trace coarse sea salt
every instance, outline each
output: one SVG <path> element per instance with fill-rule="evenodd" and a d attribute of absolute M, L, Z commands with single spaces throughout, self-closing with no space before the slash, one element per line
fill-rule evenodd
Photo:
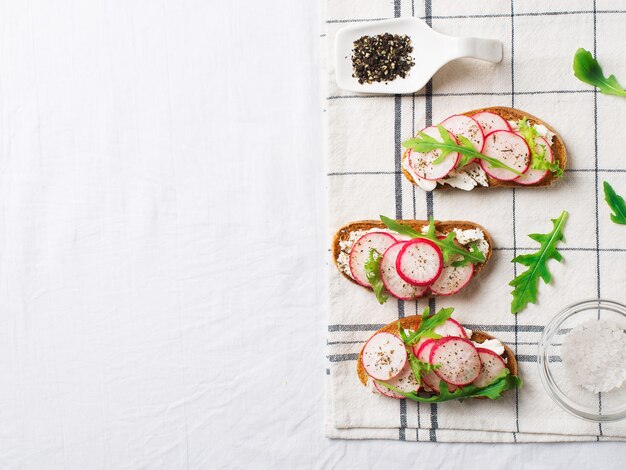
<path fill-rule="evenodd" d="M 561 357 L 569 375 L 575 383 L 594 393 L 610 391 L 621 386 L 626 379 L 626 332 L 613 322 L 602 320 L 593 320 L 577 326 L 565 337 L 561 351 Z"/>

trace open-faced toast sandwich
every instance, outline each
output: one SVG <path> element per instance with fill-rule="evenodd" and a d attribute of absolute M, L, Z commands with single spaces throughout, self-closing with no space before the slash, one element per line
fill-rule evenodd
<path fill-rule="evenodd" d="M 426 191 L 431 191 L 436 188 L 453 187 L 465 190 L 483 187 L 543 187 L 551 184 L 562 176 L 566 166 L 567 156 L 563 140 L 551 126 L 538 118 L 518 109 L 503 107 L 490 107 L 470 111 L 448 117 L 439 124 L 424 128 L 414 137 L 404 142 L 405 151 L 402 157 L 402 171 L 411 182 Z"/>
<path fill-rule="evenodd" d="M 396 221 L 381 215 L 381 221 L 368 220 L 350 223 L 337 231 L 332 242 L 332 255 L 337 268 L 346 279 L 373 291 L 380 303 L 385 303 L 389 294 L 401 300 L 414 300 L 426 297 L 451 295 L 460 291 L 478 274 L 483 270 L 492 253 L 492 241 L 487 231 L 478 224 L 465 221 L 439 221 L 407 220 Z"/>
<path fill-rule="evenodd" d="M 486 333 L 468 330 L 450 317 L 454 309 L 446 308 L 431 316 L 428 307 L 423 314 L 406 317 L 385 326 L 372 335 L 362 348 L 357 361 L 357 372 L 359 380 L 374 393 L 397 399 L 405 398 L 419 402 L 434 403 L 467 398 L 483 398 L 498 399 L 504 391 L 521 386 L 515 355 L 509 347 Z"/>

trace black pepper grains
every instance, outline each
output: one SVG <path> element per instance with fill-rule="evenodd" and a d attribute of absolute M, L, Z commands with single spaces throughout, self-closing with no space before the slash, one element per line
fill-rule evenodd
<path fill-rule="evenodd" d="M 353 77 L 357 78 L 360 84 L 376 82 L 389 82 L 399 77 L 404 78 L 415 63 L 411 54 L 413 50 L 410 38 L 406 35 L 401 35 L 385 33 L 377 36 L 364 36 L 353 42 L 352 58 L 353 68 Z"/>

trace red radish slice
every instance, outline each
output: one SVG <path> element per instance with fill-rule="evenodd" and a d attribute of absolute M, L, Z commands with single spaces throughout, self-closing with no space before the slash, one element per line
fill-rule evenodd
<path fill-rule="evenodd" d="M 549 175 L 549 170 L 534 169 L 530 168 L 525 173 L 514 180 L 516 182 L 523 185 L 530 185 L 538 183 L 545 179 Z M 537 147 L 537 150 L 540 154 L 542 151 L 541 147 L 545 147 L 545 157 L 548 162 L 553 163 L 553 153 L 550 145 L 546 139 L 542 137 L 535 137 L 535 143 Z"/>
<path fill-rule="evenodd" d="M 410 366 L 407 362 L 401 372 L 397 376 L 390 380 L 385 381 L 385 382 L 404 392 L 417 392 L 420 386 L 414 376 Z M 375 388 L 382 394 L 389 397 L 399 399 L 405 398 L 404 396 L 374 381 Z"/>
<path fill-rule="evenodd" d="M 403 166 L 409 166 L 406 168 L 417 185 L 419 187 L 425 191 L 432 191 L 436 188 L 438 184 L 436 180 L 427 180 L 422 178 L 418 176 L 410 165 L 410 156 L 413 151 L 411 149 L 407 149 L 405 160 L 403 162 Z"/>
<path fill-rule="evenodd" d="M 474 270 L 474 265 L 470 263 L 469 265 L 456 267 L 450 265 L 444 266 L 440 275 L 434 283 L 430 287 L 432 292 L 438 295 L 445 296 L 455 294 L 464 288 L 469 282 L 473 276 Z"/>
<path fill-rule="evenodd" d="M 507 368 L 505 363 L 501 356 L 491 350 L 478 347 L 477 349 L 482 365 L 482 369 L 478 377 L 472 383 L 478 387 L 483 387 L 488 385 L 497 377 L 501 374 L 503 370 Z"/>
<path fill-rule="evenodd" d="M 440 390 L 439 385 L 441 378 L 434 372 L 429 372 L 425 374 L 422 374 L 421 378 L 422 384 L 428 387 L 432 390 L 438 394 Z M 416 356 L 421 361 L 429 363 L 430 361 L 430 354 L 432 349 L 436 342 L 434 339 L 429 339 L 421 345 Z M 454 386 L 450 385 L 448 390 L 452 391 L 457 388 Z"/>
<path fill-rule="evenodd" d="M 461 135 L 465 137 L 471 141 L 477 151 L 481 152 L 484 144 L 484 134 L 480 124 L 473 118 L 463 115 L 454 115 L 449 117 L 441 123 L 448 131 L 452 133 L 455 137 Z"/>
<path fill-rule="evenodd" d="M 405 397 L 386 387 L 385 386 L 374 381 L 373 383 L 375 388 L 379 393 L 383 395 L 391 398 L 400 399 L 405 398 Z"/>
<path fill-rule="evenodd" d="M 407 157 L 407 163 L 418 176 L 426 180 L 436 180 L 447 176 L 456 166 L 459 156 L 458 152 L 452 152 L 445 157 L 444 161 L 438 164 L 433 164 L 433 161 L 441 155 L 441 150 L 434 150 L 426 153 L 420 153 L 413 150 Z M 441 141 L 441 136 L 437 127 L 431 126 L 422 130 L 425 134 Z"/>
<path fill-rule="evenodd" d="M 417 358 L 427 363 L 429 360 L 430 351 L 435 342 L 435 340 L 431 338 L 427 338 L 420 340 L 418 344 L 414 346 L 414 353 Z M 417 351 L 415 351 L 415 347 L 417 347 Z"/>
<path fill-rule="evenodd" d="M 430 353 L 429 362 L 433 364 L 441 364 L 441 367 L 434 372 L 447 383 L 452 385 L 461 386 L 471 383 L 479 376 L 482 365 L 478 352 L 472 342 L 464 338 L 454 337 L 450 336 L 438 340 L 432 348 Z"/>
<path fill-rule="evenodd" d="M 422 338 L 418 343 L 412 346 L 413 352 L 413 354 L 417 357 L 425 344 L 429 342 L 433 342 L 435 341 L 431 338 Z"/>
<path fill-rule="evenodd" d="M 509 123 L 504 118 L 494 113 L 485 111 L 472 115 L 472 118 L 478 122 L 482 129 L 485 135 L 497 130 L 511 130 Z"/>
<path fill-rule="evenodd" d="M 530 166 L 531 155 L 530 150 L 524 138 L 510 131 L 498 130 L 487 135 L 485 139 L 485 145 L 482 153 L 493 158 L 518 171 L 523 174 Z M 515 179 L 520 176 L 504 168 L 491 168 L 490 164 L 484 160 L 481 160 L 481 165 L 487 174 L 496 179 L 503 181 L 510 181 Z"/>
<path fill-rule="evenodd" d="M 391 379 L 398 375 L 404 367 L 407 361 L 407 352 L 404 344 L 400 337 L 388 332 L 380 332 L 373 335 L 366 343 L 363 347 L 361 361 L 364 368 L 368 375 L 374 379 L 386 381 Z"/>
<path fill-rule="evenodd" d="M 392 245 L 396 243 L 396 239 L 392 236 L 386 233 L 380 232 L 372 232 L 364 235 L 355 242 L 351 250 L 349 257 L 349 266 L 351 275 L 356 282 L 366 287 L 371 287 L 366 275 L 365 268 L 365 264 L 369 258 L 370 252 L 372 248 L 377 250 L 381 255 Z"/>
<path fill-rule="evenodd" d="M 407 242 L 397 242 L 386 250 L 381 261 L 380 268 L 381 279 L 387 291 L 393 296 L 402 300 L 414 300 L 424 295 L 428 288 L 424 286 L 416 286 L 408 283 L 400 277 L 396 269 L 397 258 L 400 251 Z"/>
<path fill-rule="evenodd" d="M 450 318 L 448 319 L 442 324 L 436 327 L 433 331 L 437 334 L 443 337 L 453 336 L 458 337 L 467 338 L 467 334 L 464 328 L 457 321 Z"/>
<path fill-rule="evenodd" d="M 441 250 L 431 241 L 427 239 L 417 238 L 405 243 L 398 255 L 396 263 L 396 268 L 399 275 L 404 281 L 417 286 L 425 286 L 430 284 L 435 281 L 440 274 L 443 266 L 443 259 Z"/>

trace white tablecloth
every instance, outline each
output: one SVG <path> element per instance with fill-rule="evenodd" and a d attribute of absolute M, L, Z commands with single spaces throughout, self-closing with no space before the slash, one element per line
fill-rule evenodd
<path fill-rule="evenodd" d="M 376 0 L 327 0 L 325 49 L 330 57 L 327 69 L 325 110 L 328 147 L 329 229 L 331 234 L 350 221 L 375 218 L 380 214 L 400 218 L 452 220 L 470 220 L 484 226 L 492 236 L 494 253 L 484 273 L 461 294 L 416 302 L 390 300 L 380 307 L 368 291 L 350 285 L 333 266 L 329 274 L 330 305 L 328 335 L 329 379 L 332 383 L 327 415 L 329 437 L 358 439 L 369 438 L 449 442 L 539 442 L 617 440 L 626 438 L 626 422 L 596 424 L 571 417 L 553 402 L 542 386 L 537 369 L 537 345 L 544 327 L 556 313 L 572 302 L 596 297 L 624 301 L 626 280 L 623 226 L 612 223 L 602 196 L 602 180 L 626 189 L 622 152 L 616 147 L 615 130 L 626 114 L 626 100 L 600 94 L 574 76 L 571 63 L 574 52 L 579 45 L 595 51 L 607 68 L 618 71 L 626 67 L 618 62 L 626 49 L 606 46 L 608 37 L 623 46 L 625 10 L 600 7 L 594 12 L 585 0 L 570 0 L 567 11 L 538 0 L 486 3 L 479 12 L 471 1 L 461 9 L 458 2 L 425 0 L 384 2 Z M 475 330 L 486 331 L 508 344 L 517 356 L 523 388 L 494 403 L 487 400 L 429 405 L 400 400 L 389 400 L 366 391 L 355 373 L 356 360 L 363 343 L 379 326 L 422 311 L 427 304 L 434 310 L 453 306 L 455 319 Z M 563 180 L 549 188 L 481 191 L 421 191 L 400 174 L 401 141 L 452 114 L 484 106 L 512 106 L 545 119 L 561 133 L 568 150 L 568 163 Z M 443 67 L 420 93 L 401 96 L 356 94 L 339 89 L 334 76 L 335 33 L 344 25 L 359 26 L 365 19 L 418 15 L 440 33 L 462 36 L 478 35 L 502 40 L 503 59 L 498 65 L 470 59 L 455 61 Z M 554 280 L 548 285 L 541 284 L 539 299 L 517 315 L 510 315 L 511 291 L 508 282 L 527 268 L 511 263 L 513 256 L 535 252 L 539 244 L 526 235 L 551 230 L 550 220 L 565 210 L 570 212 L 560 247 L 564 262 L 548 262 Z M 594 399 L 598 410 L 607 409 L 615 394 L 605 394 Z M 574 47 L 569 39 L 573 30 L 581 36 Z M 416 59 L 419 67 L 420 45 L 416 40 Z M 537 48 L 537 43 L 551 44 L 550 48 Z"/>
<path fill-rule="evenodd" d="M 318 2 L 93 0 L 11 1 L 0 2 L 0 469 L 373 468 L 402 468 L 418 462 L 434 467 L 464 463 L 466 469 L 527 463 L 528 468 L 582 467 L 616 468 L 624 444 L 496 446 L 332 441 L 323 437 L 323 398 L 326 310 L 326 223 L 318 71 Z"/>

